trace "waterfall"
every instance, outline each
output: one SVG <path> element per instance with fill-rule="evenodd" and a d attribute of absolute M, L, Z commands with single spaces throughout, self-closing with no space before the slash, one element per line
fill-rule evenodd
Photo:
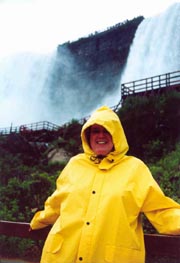
<path fill-rule="evenodd" d="M 29 52 L 18 53 L 10 56 L 1 57 L 0 64 L 0 127 L 7 127 L 21 125 L 41 121 L 49 121 L 58 125 L 66 123 L 74 119 L 80 119 L 89 116 L 90 112 L 99 105 L 100 106 L 105 96 L 109 97 L 113 94 L 111 90 L 105 90 L 102 82 L 97 85 L 97 80 L 80 78 L 78 65 L 66 47 L 62 47 L 60 52 L 56 50 L 47 54 L 41 54 Z M 95 89 L 95 84 L 100 87 Z"/>
<path fill-rule="evenodd" d="M 121 78 L 121 83 L 123 83 L 158 75 L 179 70 L 180 68 L 180 3 L 176 3 L 171 6 L 164 12 L 156 16 L 149 18 L 144 19 L 138 27 L 132 44 L 130 50 L 125 68 Z"/>
<path fill-rule="evenodd" d="M 119 102 L 120 90 L 115 91 L 109 90 L 103 90 L 103 83 L 96 83 L 89 79 L 83 80 L 78 76 L 79 72 L 76 63 L 66 49 L 62 52 L 61 56 L 57 55 L 57 51 L 55 50 L 46 54 L 27 52 L 5 55 L 0 57 L 0 127 L 7 127 L 26 124 L 39 121 L 49 121 L 59 125 L 67 122 L 74 118 L 79 119 L 88 116 L 92 110 L 103 104 L 114 106 Z M 162 14 L 149 18 L 143 20 L 136 31 L 135 37 L 130 50 L 125 69 L 121 77 L 121 83 L 135 80 L 169 72 L 175 71 L 180 69 L 180 4 L 173 5 Z"/>
<path fill-rule="evenodd" d="M 103 91 L 103 84 L 101 89 L 95 89 L 93 80 L 87 79 L 82 79 L 79 75 L 79 71 L 78 66 L 73 57 L 66 48 L 62 48 L 61 53 L 57 52 L 56 50 L 47 54 L 41 54 L 29 52 L 18 53 L 13 55 L 1 57 L 0 64 L 0 127 L 7 127 L 21 125 L 41 121 L 49 121 L 58 124 L 63 124 L 74 119 L 79 119 L 88 116 L 95 106 L 103 100 L 104 93 L 108 94 L 108 91 Z"/>
<path fill-rule="evenodd" d="M 47 109 L 50 103 L 48 97 L 48 91 L 49 73 L 51 72 L 53 65 L 54 54 L 49 54 L 44 56 L 43 54 L 35 54 L 28 52 L 20 53 L 9 56 L 1 57 L 0 64 L 0 109 L 0 127 L 10 126 L 11 123 L 17 125 L 39 121 L 49 119 L 50 115 Z"/>

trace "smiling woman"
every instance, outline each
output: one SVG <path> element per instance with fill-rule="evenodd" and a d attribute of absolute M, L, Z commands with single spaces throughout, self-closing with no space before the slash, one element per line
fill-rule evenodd
<path fill-rule="evenodd" d="M 53 194 L 46 200 L 44 210 L 38 211 L 34 216 L 30 224 L 32 229 L 40 229 L 52 224 L 52 227 L 48 235 L 44 245 L 41 259 L 41 263 L 54 263 L 81 262 L 90 263 L 94 262 L 103 263 L 130 263 L 134 262 L 145 263 L 145 248 L 143 230 L 141 219 L 141 213 L 145 214 L 154 226 L 160 233 L 173 234 L 180 234 L 180 205 L 171 199 L 166 197 L 153 178 L 147 166 L 139 159 L 135 157 L 127 155 L 128 145 L 124 131 L 118 116 L 114 111 L 104 105 L 95 111 L 83 126 L 81 132 L 82 145 L 84 152 L 72 157 L 62 172 L 57 180 L 57 187 Z"/>
<path fill-rule="evenodd" d="M 94 153 L 98 155 L 99 156 L 106 156 L 113 148 L 113 143 L 112 138 L 109 132 L 102 126 L 95 124 L 90 127 L 90 145 Z"/>

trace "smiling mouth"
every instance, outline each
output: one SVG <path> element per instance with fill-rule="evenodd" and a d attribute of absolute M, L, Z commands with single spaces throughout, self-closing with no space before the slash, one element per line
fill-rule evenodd
<path fill-rule="evenodd" d="M 104 141 L 98 141 L 95 143 L 103 145 L 104 144 L 106 144 L 106 142 Z"/>

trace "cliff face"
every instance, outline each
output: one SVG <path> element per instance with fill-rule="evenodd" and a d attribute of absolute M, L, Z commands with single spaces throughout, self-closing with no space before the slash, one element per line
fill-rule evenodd
<path fill-rule="evenodd" d="M 120 80 L 128 55 L 131 44 L 138 26 L 144 18 L 142 16 L 129 21 L 118 24 L 107 30 L 73 42 L 68 42 L 58 46 L 57 48 L 56 57 L 49 82 L 49 92 L 48 97 L 51 102 L 50 108 L 54 116 L 59 116 L 63 119 L 81 118 L 90 114 L 91 111 L 99 105 L 105 104 L 111 106 L 117 105 L 121 101 L 121 96 L 119 93 Z"/>
<path fill-rule="evenodd" d="M 118 24 L 103 32 L 94 34 L 86 38 L 82 38 L 74 42 L 68 43 L 70 42 L 58 46 L 58 53 L 61 58 L 62 55 L 65 49 L 72 58 L 73 58 L 74 67 L 71 76 L 68 76 L 70 81 L 74 74 L 78 75 L 82 80 L 87 79 L 93 82 L 94 86 L 98 87 L 103 84 L 105 91 L 116 89 L 119 84 L 120 77 L 128 55 L 131 43 L 132 43 L 136 30 L 138 26 L 144 18 L 142 16 L 133 19 L 133 20 L 123 22 Z M 59 65 L 58 69 L 60 73 L 59 77 L 60 76 L 68 73 L 65 69 L 65 65 Z"/>

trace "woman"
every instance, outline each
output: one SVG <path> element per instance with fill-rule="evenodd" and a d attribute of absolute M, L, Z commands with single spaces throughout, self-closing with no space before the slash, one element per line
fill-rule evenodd
<path fill-rule="evenodd" d="M 126 138 L 118 116 L 110 109 L 104 106 L 95 111 L 90 118 L 85 124 L 82 129 L 81 135 L 84 152 L 72 158 L 62 172 L 57 181 L 57 187 L 55 191 L 46 201 L 44 210 L 37 212 L 31 222 L 31 228 L 36 229 L 45 227 L 48 225 L 53 225 L 45 243 L 42 254 L 41 263 L 73 263 L 77 262 L 94 263 L 143 263 L 145 260 L 145 252 L 141 219 L 141 214 L 144 213 L 153 225 L 160 233 L 173 234 L 180 234 L 180 205 L 171 199 L 165 196 L 155 181 L 146 165 L 140 160 L 131 156 L 127 156 L 128 146 Z"/>

